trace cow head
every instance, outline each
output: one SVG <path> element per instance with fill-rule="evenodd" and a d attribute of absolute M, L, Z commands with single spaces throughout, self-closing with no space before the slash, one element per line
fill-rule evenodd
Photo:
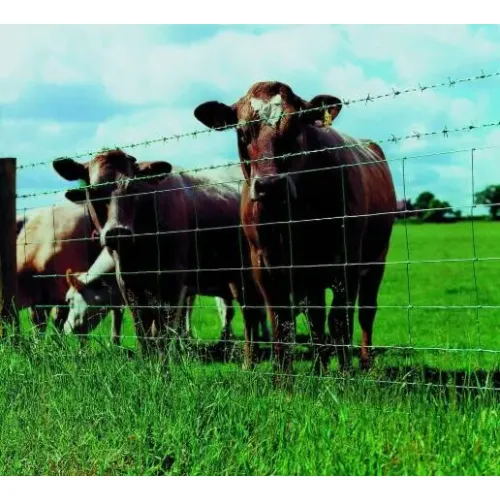
<path fill-rule="evenodd" d="M 293 174 L 303 169 L 305 161 L 305 155 L 285 156 L 291 153 L 298 153 L 306 148 L 305 136 L 306 126 L 329 125 L 339 114 L 342 104 L 338 98 L 328 95 L 318 95 L 310 101 L 306 101 L 295 94 L 288 85 L 278 82 L 261 82 L 253 85 L 245 95 L 231 106 L 215 101 L 206 102 L 198 106 L 194 112 L 195 117 L 206 126 L 214 129 L 229 126 L 236 126 L 238 141 L 238 148 L 244 174 L 250 185 L 250 197 L 253 201 L 282 200 L 287 193 L 287 188 L 292 197 L 296 195 Z"/>
<path fill-rule="evenodd" d="M 86 182 L 86 187 L 69 190 L 65 195 L 69 200 L 75 202 L 88 201 L 89 208 L 94 224 L 100 235 L 101 246 L 106 246 L 113 250 L 117 250 L 118 244 L 125 246 L 132 242 L 131 238 L 134 234 L 134 227 L 136 198 L 148 190 L 171 172 L 172 168 L 171 164 L 163 161 L 143 162 L 138 163 L 136 158 L 118 149 L 100 153 L 84 165 L 70 159 L 58 160 L 53 162 L 54 169 L 67 180 L 82 180 Z"/>
<path fill-rule="evenodd" d="M 103 316 L 108 310 L 110 305 L 120 304 L 120 300 L 116 286 L 113 286 L 111 281 L 108 283 L 102 279 L 98 279 L 86 284 L 80 279 L 79 275 L 73 275 L 71 269 L 67 269 L 66 275 L 68 290 L 65 299 L 69 309 L 68 315 L 63 328 L 66 334 L 73 333 L 81 335 L 87 334 L 99 324 Z"/>

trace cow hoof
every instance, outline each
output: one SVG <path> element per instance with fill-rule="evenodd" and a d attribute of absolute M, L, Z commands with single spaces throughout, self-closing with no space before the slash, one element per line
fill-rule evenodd
<path fill-rule="evenodd" d="M 371 368 L 371 364 L 370 360 L 361 360 L 360 363 L 360 367 L 362 371 L 369 371 Z"/>

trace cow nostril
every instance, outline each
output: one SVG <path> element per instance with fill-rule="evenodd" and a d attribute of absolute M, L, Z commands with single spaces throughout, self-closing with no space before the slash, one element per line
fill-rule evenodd
<path fill-rule="evenodd" d="M 274 183 L 274 179 L 270 178 L 259 178 L 254 180 L 254 188 L 255 194 L 260 196 L 261 197 L 268 193 L 272 187 Z"/>
<path fill-rule="evenodd" d="M 112 249 L 116 249 L 120 245 L 127 244 L 131 242 L 132 232 L 129 228 L 122 226 L 114 227 L 106 231 L 104 239 L 106 245 Z"/>
<path fill-rule="evenodd" d="M 270 195 L 279 195 L 280 187 L 282 183 L 278 177 L 274 177 L 258 178 L 254 180 L 252 195 L 252 200 L 255 201 L 261 200 L 266 197 Z"/>

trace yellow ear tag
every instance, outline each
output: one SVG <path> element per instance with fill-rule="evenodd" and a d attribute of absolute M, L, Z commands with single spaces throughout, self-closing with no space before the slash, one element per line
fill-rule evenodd
<path fill-rule="evenodd" d="M 326 109 L 324 113 L 323 123 L 326 127 L 330 126 L 333 120 L 332 121 L 332 117 L 328 109 Z"/>

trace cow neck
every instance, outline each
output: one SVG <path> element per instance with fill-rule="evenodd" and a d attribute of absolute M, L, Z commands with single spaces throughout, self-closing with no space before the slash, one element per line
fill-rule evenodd
<path fill-rule="evenodd" d="M 92 203 L 90 199 L 89 190 L 85 186 L 85 191 L 87 204 L 92 221 L 98 233 L 100 234 L 102 230 L 102 226 L 101 226 L 94 208 Z"/>

